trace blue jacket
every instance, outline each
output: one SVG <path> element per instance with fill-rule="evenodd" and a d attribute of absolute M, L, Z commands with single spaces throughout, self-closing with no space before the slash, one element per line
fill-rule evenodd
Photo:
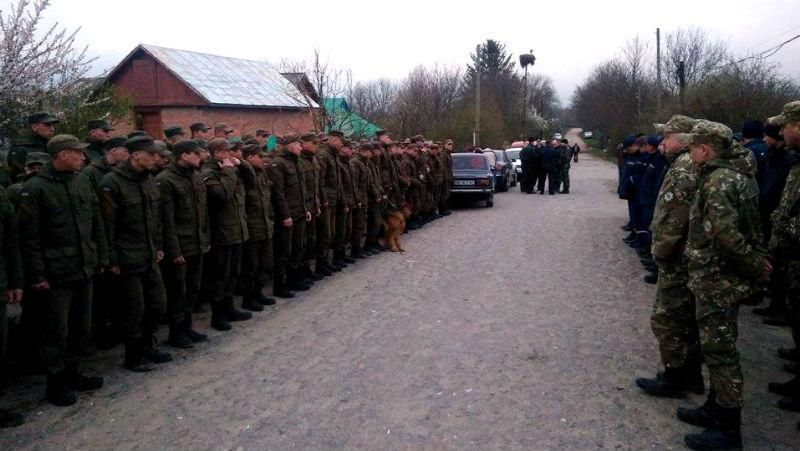
<path fill-rule="evenodd" d="M 768 147 L 762 139 L 755 139 L 744 145 L 753 152 L 756 158 L 757 164 L 757 168 L 756 179 L 760 189 L 763 189 L 763 181 L 767 167 L 767 159 Z"/>
<path fill-rule="evenodd" d="M 621 173 L 618 189 L 618 195 L 623 199 L 634 200 L 637 188 L 643 172 L 644 167 L 643 156 L 639 153 L 634 154 L 626 154 L 624 158 L 624 162 Z"/>
<path fill-rule="evenodd" d="M 549 170 L 557 168 L 560 156 L 560 152 L 558 148 L 548 147 L 543 148 L 542 155 L 542 169 Z"/>
<path fill-rule="evenodd" d="M 663 180 L 664 168 L 666 165 L 666 160 L 659 152 L 649 154 L 642 154 L 641 161 L 642 162 L 641 175 L 636 189 L 635 198 L 636 203 L 645 205 L 650 204 L 655 204 Z"/>
<path fill-rule="evenodd" d="M 759 208 L 762 221 L 769 221 L 771 215 L 778 205 L 791 167 L 799 157 L 791 152 L 784 146 L 781 148 L 770 148 L 768 151 L 766 168 L 762 182 L 759 195 Z"/>

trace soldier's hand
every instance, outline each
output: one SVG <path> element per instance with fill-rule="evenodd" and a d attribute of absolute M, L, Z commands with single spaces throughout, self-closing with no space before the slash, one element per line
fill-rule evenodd
<path fill-rule="evenodd" d="M 321 209 L 319 208 L 317 208 L 316 213 L 316 217 L 320 217 L 321 215 Z"/>
<path fill-rule="evenodd" d="M 179 256 L 174 259 L 173 258 L 173 263 L 177 265 L 183 265 L 186 263 L 185 259 L 182 255 L 180 256 Z"/>
<path fill-rule="evenodd" d="M 222 167 L 234 167 L 233 159 L 229 158 L 224 158 L 222 161 Z"/>
<path fill-rule="evenodd" d="M 313 219 L 312 218 L 311 212 L 307 211 L 306 210 L 305 219 L 306 217 L 306 222 L 309 222 Z"/>
<path fill-rule="evenodd" d="M 240 160 L 237 158 L 231 158 L 232 162 L 234 166 L 239 166 L 241 164 L 241 160 Z"/>
<path fill-rule="evenodd" d="M 118 266 L 113 266 L 109 268 L 109 271 L 113 274 L 119 276 L 121 273 L 120 267 L 117 265 Z"/>
<path fill-rule="evenodd" d="M 12 289 L 7 291 L 7 293 L 8 303 L 12 305 L 20 303 L 22 299 L 23 295 L 23 290 L 21 289 Z"/>
<path fill-rule="evenodd" d="M 283 226 L 288 228 L 293 226 L 293 223 L 292 218 L 287 218 L 282 222 Z"/>
<path fill-rule="evenodd" d="M 162 250 L 158 250 L 156 254 L 157 259 L 156 263 L 160 263 L 163 259 L 165 255 L 163 251 Z"/>
<path fill-rule="evenodd" d="M 32 285 L 32 287 L 31 288 L 36 291 L 48 291 L 50 288 L 49 284 L 47 281 L 43 281 Z"/>

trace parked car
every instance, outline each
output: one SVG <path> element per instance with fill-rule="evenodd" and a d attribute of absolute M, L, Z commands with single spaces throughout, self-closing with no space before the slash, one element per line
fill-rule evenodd
<path fill-rule="evenodd" d="M 516 175 L 518 180 L 521 175 L 522 171 L 521 166 L 521 161 L 519 156 L 522 149 L 517 147 L 513 147 L 505 150 L 505 152 L 511 162 L 515 170 Z"/>
<path fill-rule="evenodd" d="M 462 198 L 475 201 L 484 201 L 487 207 L 493 207 L 493 197 L 495 186 L 494 168 L 490 164 L 488 155 L 485 153 L 456 153 L 452 155 L 453 163 L 453 184 L 451 188 L 451 197 L 455 198 Z"/>
<path fill-rule="evenodd" d="M 594 133 L 590 130 L 587 130 L 583 132 L 583 138 L 592 138 L 593 134 Z"/>
<path fill-rule="evenodd" d="M 555 133 L 553 139 L 560 140 L 562 139 L 562 134 L 560 133 Z"/>
<path fill-rule="evenodd" d="M 509 187 L 517 186 L 517 174 L 510 159 L 506 154 L 504 150 L 485 149 L 484 152 L 488 156 L 490 163 L 494 168 L 495 186 L 497 191 L 503 192 L 508 191 Z"/>

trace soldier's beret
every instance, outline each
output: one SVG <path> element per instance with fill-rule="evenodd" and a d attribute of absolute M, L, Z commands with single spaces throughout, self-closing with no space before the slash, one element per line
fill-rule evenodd
<path fill-rule="evenodd" d="M 174 154 L 178 156 L 182 154 L 194 152 L 200 152 L 201 148 L 197 140 L 189 139 L 184 139 L 186 140 L 181 140 L 174 144 L 172 149 Z"/>
<path fill-rule="evenodd" d="M 689 143 L 694 144 L 710 144 L 722 148 L 727 148 L 730 144 L 733 138 L 733 132 L 729 127 L 723 124 L 706 120 L 698 120 L 692 130 Z"/>
<path fill-rule="evenodd" d="M 31 152 L 26 155 L 25 166 L 37 164 L 44 164 L 48 163 L 51 159 L 47 153 L 41 152 Z"/>
<path fill-rule="evenodd" d="M 165 128 L 164 129 L 164 137 L 169 138 L 180 135 L 185 135 L 185 131 L 179 126 L 169 126 Z"/>
<path fill-rule="evenodd" d="M 55 155 L 64 150 L 83 150 L 90 144 L 82 142 L 74 136 L 65 134 L 57 135 L 50 139 L 47 144 L 47 150 L 50 155 Z"/>
<path fill-rule="evenodd" d="M 655 131 L 660 134 L 673 133 L 690 133 L 696 121 L 695 119 L 682 115 L 673 115 L 666 124 L 662 124 L 658 123 L 654 124 Z"/>
<path fill-rule="evenodd" d="M 90 130 L 97 129 L 101 129 L 105 131 L 111 131 L 115 129 L 110 126 L 106 120 L 100 119 L 92 120 L 87 123 L 87 129 Z"/>
<path fill-rule="evenodd" d="M 122 147 L 126 146 L 128 138 L 120 136 L 116 136 L 111 138 L 103 143 L 103 149 L 107 151 L 118 147 Z"/>
<path fill-rule="evenodd" d="M 796 101 L 793 101 L 785 104 L 781 115 L 783 123 L 796 122 L 800 121 L 800 100 Z"/>
<path fill-rule="evenodd" d="M 27 124 L 31 125 L 39 123 L 50 124 L 59 123 L 59 120 L 54 116 L 49 113 L 45 112 L 36 112 L 27 117 Z"/>
<path fill-rule="evenodd" d="M 207 131 L 211 129 L 211 127 L 206 125 L 202 122 L 197 122 L 190 125 L 190 129 L 192 132 L 201 131 Z"/>
<path fill-rule="evenodd" d="M 139 135 L 129 138 L 126 142 L 126 146 L 131 154 L 138 151 L 144 151 L 152 153 L 158 153 L 158 150 L 155 145 L 155 141 L 150 137 L 146 135 Z"/>
<path fill-rule="evenodd" d="M 226 139 L 222 138 L 216 138 L 208 142 L 208 148 L 209 152 L 214 153 L 220 151 L 225 151 L 230 149 L 229 143 Z"/>

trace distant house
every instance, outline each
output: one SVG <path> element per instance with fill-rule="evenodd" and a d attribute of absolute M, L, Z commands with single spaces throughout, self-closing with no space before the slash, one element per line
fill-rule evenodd
<path fill-rule="evenodd" d="M 320 112 L 318 102 L 301 92 L 294 83 L 264 62 L 247 60 L 141 44 L 128 54 L 108 75 L 107 81 L 132 100 L 133 114 L 128 123 L 117 126 L 117 133 L 124 133 L 132 129 L 140 129 L 155 137 L 162 137 L 162 128 L 166 125 L 178 125 L 187 129 L 193 122 L 202 122 L 211 125 L 221 121 L 232 127 L 236 135 L 254 134 L 257 129 L 264 129 L 276 134 L 314 130 L 314 115 Z M 293 74 L 296 80 L 302 78 L 304 74 Z"/>
<path fill-rule="evenodd" d="M 334 98 L 326 98 L 323 102 L 327 117 L 327 121 L 326 132 L 335 129 L 342 131 L 347 136 L 358 138 L 374 138 L 376 133 L 383 129 L 352 111 L 344 98 L 338 97 Z"/>

